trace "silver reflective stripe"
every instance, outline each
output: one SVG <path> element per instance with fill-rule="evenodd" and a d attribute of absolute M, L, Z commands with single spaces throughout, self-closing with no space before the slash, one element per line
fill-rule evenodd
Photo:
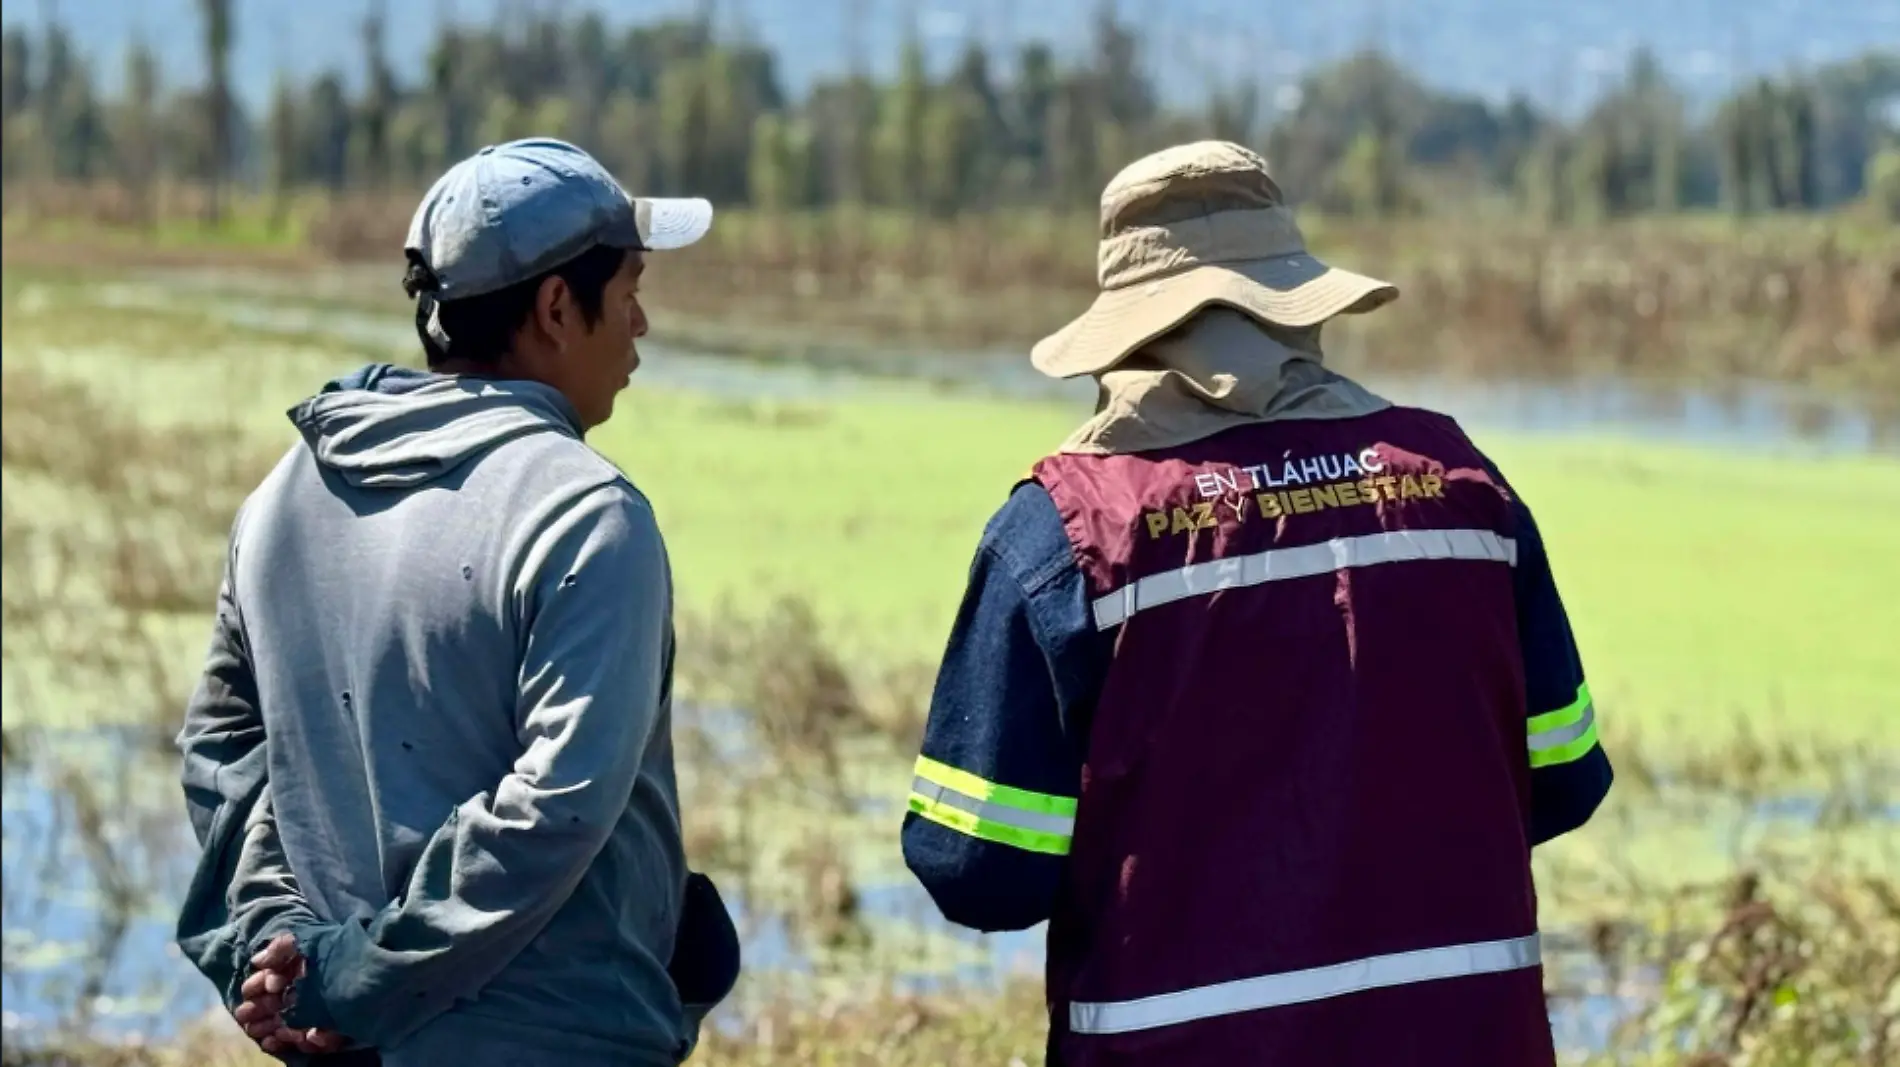
<path fill-rule="evenodd" d="M 1570 743 L 1584 736 L 1594 722 L 1594 702 L 1585 705 L 1580 719 L 1572 724 L 1537 733 L 1531 734 L 1528 739 L 1528 746 L 1530 751 L 1544 751 Z"/>
<path fill-rule="evenodd" d="M 1525 937 L 1421 950 L 1366 958 L 1346 963 L 1245 979 L 1128 1001 L 1095 1003 L 1075 1002 L 1069 1006 L 1070 1029 L 1077 1034 L 1111 1034 L 1150 1029 L 1224 1015 L 1313 1001 L 1372 989 L 1527 968 L 1541 963 L 1540 938 L 1536 933 Z"/>
<path fill-rule="evenodd" d="M 1479 560 L 1516 564 L 1516 542 L 1484 529 L 1394 531 L 1332 540 L 1315 545 L 1270 550 L 1250 555 L 1208 561 L 1146 577 L 1094 600 L 1092 607 L 1098 631 L 1113 628 L 1140 610 L 1227 589 L 1324 574 L 1343 569 L 1388 563 L 1434 559 Z"/>
<path fill-rule="evenodd" d="M 984 820 L 1033 831 L 1068 836 L 1073 835 L 1074 821 L 1072 817 L 1032 812 L 1009 806 L 977 799 L 918 776 L 913 779 L 912 792 L 957 809 L 969 812 Z"/>

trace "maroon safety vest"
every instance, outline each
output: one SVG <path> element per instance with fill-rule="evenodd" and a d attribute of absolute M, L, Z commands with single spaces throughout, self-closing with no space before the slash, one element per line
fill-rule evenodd
<path fill-rule="evenodd" d="M 1543 993 L 1527 830 L 1529 777 L 1525 691 L 1512 588 L 1515 548 L 1509 498 L 1452 419 L 1397 407 L 1354 419 L 1276 422 L 1235 428 L 1187 445 L 1129 456 L 1056 455 L 1037 464 L 1033 477 L 1053 495 L 1084 573 L 1097 628 L 1114 631 L 1114 654 L 1090 728 L 1068 875 L 1049 930 L 1050 1063 L 1061 1067 L 1289 1065 L 1299 1067 L 1551 1067 L 1555 1060 Z"/>

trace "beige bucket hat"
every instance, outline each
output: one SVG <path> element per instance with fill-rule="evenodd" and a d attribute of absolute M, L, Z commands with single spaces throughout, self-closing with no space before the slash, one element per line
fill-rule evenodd
<path fill-rule="evenodd" d="M 1110 180 L 1102 195 L 1098 274 L 1101 293 L 1087 312 L 1034 346 L 1030 362 L 1043 373 L 1060 379 L 1101 373 L 1211 304 L 1227 304 L 1270 324 L 1299 328 L 1316 325 L 1341 314 L 1368 312 L 1397 298 L 1398 289 L 1387 282 L 1328 266 L 1311 255 L 1292 214 L 1263 157 L 1231 141 L 1203 141 L 1167 148 L 1135 161 Z"/>

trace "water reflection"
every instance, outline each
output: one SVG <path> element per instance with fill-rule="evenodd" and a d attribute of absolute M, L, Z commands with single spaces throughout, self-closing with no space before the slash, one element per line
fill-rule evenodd
<path fill-rule="evenodd" d="M 7 1041 L 26 1044 L 65 1028 L 84 1029 L 96 1036 L 166 1036 L 217 1008 L 209 986 L 170 944 L 174 909 L 187 883 L 195 850 L 176 792 L 175 762 L 146 730 L 39 737 L 29 746 L 11 735 L 4 779 L 5 987 Z M 858 911 L 874 936 L 869 946 L 832 954 L 800 932 L 798 922 L 766 905 L 753 909 L 739 884 L 722 888 L 744 934 L 748 973 L 807 977 L 853 969 L 887 977 L 898 989 L 920 992 L 956 987 L 1000 988 L 1007 980 L 1041 975 L 1044 929 L 981 936 L 946 923 L 917 884 L 898 875 L 855 887 Z M 1560 927 L 1545 932 L 1552 1021 L 1563 1048 L 1601 1048 L 1616 1023 L 1655 992 L 1654 973 L 1607 975 L 1583 933 Z M 1828 820 L 1831 804 L 1815 798 L 1792 796 L 1764 799 L 1748 817 L 1809 826 Z M 891 798 L 865 797 L 858 801 L 867 823 L 889 830 L 899 813 Z M 1858 815 L 1900 823 L 1900 804 L 1877 801 Z M 742 715 L 707 716 L 744 734 Z M 1723 833 L 1724 819 L 1709 819 L 1708 832 Z M 751 748 L 737 738 L 728 756 Z"/>
<path fill-rule="evenodd" d="M 1375 365 L 1343 367 L 1395 401 L 1443 410 L 1475 429 L 1544 433 L 1617 435 L 1733 448 L 1900 454 L 1900 397 L 1852 396 L 1762 382 L 1667 383 L 1632 377 L 1598 376 L 1539 379 L 1387 373 Z M 752 398 L 825 398 L 893 379 L 931 384 L 942 389 L 1069 403 L 1086 409 L 1095 399 L 1089 380 L 1051 381 L 1035 371 L 1021 352 L 898 349 L 847 344 L 801 346 L 796 362 L 775 358 L 784 348 L 763 337 L 735 337 L 693 350 L 663 341 L 643 342 L 642 381 Z M 111 306 L 205 314 L 249 330 L 326 338 L 390 358 L 408 358 L 415 345 L 413 324 L 405 315 L 358 305 L 313 303 L 331 291 L 320 288 L 304 301 L 285 300 L 274 282 L 249 291 L 229 276 L 182 273 L 153 276 L 151 281 L 103 286 L 88 297 Z M 178 301 L 175 289 L 203 290 L 190 301 Z"/>

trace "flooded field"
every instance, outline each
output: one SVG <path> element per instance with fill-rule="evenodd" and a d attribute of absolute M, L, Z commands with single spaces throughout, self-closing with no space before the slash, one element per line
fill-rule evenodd
<path fill-rule="evenodd" d="M 1637 1049 L 1661 1032 L 1709 1049 L 1743 1040 L 1823 1041 L 1870 1056 L 1900 1020 L 1900 750 L 1900 671 L 1890 651 L 1900 639 L 1900 434 L 1881 407 L 1762 388 L 1670 389 L 1623 380 L 1576 384 L 1372 376 L 1390 395 L 1455 413 L 1499 456 L 1541 517 L 1576 621 L 1620 784 L 1598 822 L 1538 856 L 1555 1026 L 1572 1054 Z M 996 1063 L 1040 1050 L 1033 1007 L 1042 931 L 981 939 L 949 929 L 901 867 L 896 839 L 924 698 L 978 529 L 1012 480 L 1089 406 L 1089 388 L 1045 384 L 1010 353 L 891 353 L 808 345 L 800 362 L 668 346 L 663 308 L 635 390 L 597 444 L 651 493 L 675 556 L 682 600 L 680 748 L 690 856 L 743 912 L 749 972 L 704 1052 L 707 1063 L 753 1063 L 745 1050 L 848 1024 L 883 1042 L 917 1004 L 919 1033 L 1000 1018 Z M 170 742 L 204 642 L 216 566 L 234 505 L 291 440 L 283 410 L 329 376 L 370 360 L 412 358 L 413 329 L 379 277 L 334 270 L 305 278 L 183 271 L 85 280 L 9 269 L 4 280 L 5 724 L 5 1038 L 9 1048 L 43 1044 L 64 1033 L 164 1041 L 214 1010 L 209 988 L 168 946 L 173 909 L 192 861 Z"/>
<path fill-rule="evenodd" d="M 1706 445 L 1900 454 L 1900 398 L 1870 393 L 1829 393 L 1777 383 L 1747 382 L 1671 383 L 1653 378 L 1606 376 L 1538 380 L 1386 371 L 1346 321 L 1331 361 L 1406 402 L 1437 408 L 1488 429 L 1556 433 L 1606 432 Z M 652 357 L 641 375 L 646 382 L 751 398 L 820 399 L 889 377 L 1020 400 L 1091 403 L 1094 389 L 1087 381 L 1052 381 L 1033 371 L 1022 352 L 885 346 L 771 332 L 708 332 L 706 323 L 689 318 L 683 323 L 659 321 L 656 338 L 642 346 Z M 205 316 L 267 335 L 297 337 L 320 335 L 334 343 L 407 357 L 415 347 L 414 331 L 384 270 L 358 266 L 329 266 L 294 276 L 209 269 L 136 273 L 89 296 L 101 306 L 155 314 Z M 684 351 L 700 359 L 668 358 Z"/>

